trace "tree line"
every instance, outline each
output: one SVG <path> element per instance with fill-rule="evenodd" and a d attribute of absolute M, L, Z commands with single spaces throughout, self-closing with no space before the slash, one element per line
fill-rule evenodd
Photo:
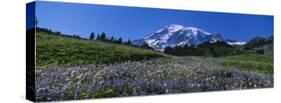
<path fill-rule="evenodd" d="M 131 45 L 132 43 L 132 41 L 130 40 L 126 41 L 122 41 L 124 40 L 120 37 L 118 38 L 114 38 L 113 36 L 110 38 L 108 38 L 105 32 L 103 32 L 99 34 L 95 35 L 95 33 L 93 32 L 91 32 L 89 38 L 83 38 L 76 34 L 71 35 L 67 35 L 60 33 L 62 32 L 57 32 L 53 31 L 50 29 L 43 28 L 39 28 L 37 27 L 36 29 L 37 31 L 44 32 L 50 35 L 58 35 L 60 36 L 73 38 L 87 40 L 98 40 L 108 42 L 122 44 L 126 44 Z"/>
<path fill-rule="evenodd" d="M 92 31 L 89 36 L 89 40 L 98 40 L 111 43 L 123 44 L 135 47 L 140 47 L 140 48 L 153 50 L 152 46 L 151 48 L 147 43 L 142 44 L 144 45 L 139 46 L 133 45 L 131 40 L 123 41 L 124 40 L 120 37 L 118 38 L 114 38 L 112 35 L 109 39 L 106 34 L 106 33 L 103 32 L 99 34 L 95 35 L 94 31 L 93 33 Z"/>
<path fill-rule="evenodd" d="M 189 46 L 187 45 L 182 46 L 168 47 L 165 48 L 164 53 L 165 53 L 178 56 L 208 56 L 219 57 L 224 56 L 235 55 L 244 53 L 246 52 L 240 49 L 236 48 L 235 48 L 229 45 L 224 42 L 218 42 L 214 43 L 204 43 L 202 44 Z"/>
<path fill-rule="evenodd" d="M 97 40 L 110 43 L 121 44 L 135 47 L 139 47 L 140 48 L 153 50 L 152 46 L 151 48 L 147 43 L 142 44 L 144 45 L 137 46 L 133 44 L 131 40 L 124 41 L 123 38 L 119 37 L 120 38 L 116 38 L 112 36 L 109 38 L 105 32 L 100 33 L 96 34 L 93 32 L 91 32 L 88 38 L 83 38 L 76 34 L 71 35 L 67 35 L 60 33 L 62 32 L 57 32 L 53 31 L 50 29 L 36 27 L 36 30 L 42 32 L 44 32 L 50 35 L 59 35 L 59 36 L 72 38 L 84 40 Z"/>
<path fill-rule="evenodd" d="M 93 32 L 91 32 L 89 38 L 87 39 L 92 40 L 98 40 L 106 42 L 115 43 L 121 44 L 132 45 L 132 41 L 131 40 L 123 41 L 123 39 L 121 37 L 117 38 L 116 38 L 112 36 L 109 38 L 107 37 L 106 33 L 103 32 L 99 34 L 95 35 L 95 33 Z"/>

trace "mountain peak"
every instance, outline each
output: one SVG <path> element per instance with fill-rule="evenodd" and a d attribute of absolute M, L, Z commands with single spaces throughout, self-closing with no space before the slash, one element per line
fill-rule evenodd
<path fill-rule="evenodd" d="M 172 47 L 180 45 L 187 45 L 192 46 L 190 45 L 195 45 L 207 42 L 213 43 L 219 41 L 223 41 L 223 40 L 219 34 L 215 33 L 209 33 L 205 31 L 195 27 L 189 27 L 177 24 L 171 24 L 163 28 L 146 36 L 142 39 L 138 40 L 135 40 L 135 42 L 132 42 L 136 45 L 141 45 L 144 43 L 148 44 L 151 47 L 155 50 L 160 51 L 165 51 L 163 50 L 167 47 Z"/>
<path fill-rule="evenodd" d="M 171 24 L 163 28 L 158 30 L 159 31 L 157 31 L 153 33 L 158 33 L 163 31 L 164 30 L 168 30 L 170 32 L 178 31 L 179 30 L 185 28 L 183 25 L 175 24 Z"/>
<path fill-rule="evenodd" d="M 184 26 L 183 25 L 175 24 L 171 24 L 165 27 L 167 27 L 167 28 L 180 29 L 184 28 Z"/>

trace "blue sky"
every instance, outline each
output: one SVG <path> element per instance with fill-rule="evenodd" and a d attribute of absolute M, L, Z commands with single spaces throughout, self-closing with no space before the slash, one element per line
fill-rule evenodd
<path fill-rule="evenodd" d="M 32 3 L 28 3 L 26 6 L 26 12 L 27 10 L 26 14 L 26 18 L 27 20 L 26 21 L 26 25 L 27 29 L 30 29 L 35 27 L 35 4 L 33 1 Z"/>
<path fill-rule="evenodd" d="M 179 10 L 164 9 L 144 8 L 113 6 L 100 5 L 88 4 L 66 3 L 54 2 L 49 2 L 37 1 L 36 6 L 36 16 L 38 20 L 38 26 L 51 29 L 54 31 L 59 31 L 66 34 L 77 34 L 83 37 L 89 37 L 90 32 L 95 32 L 95 34 L 103 32 L 107 33 L 108 36 L 121 37 L 125 40 L 128 39 L 135 40 L 133 39 L 138 39 L 148 34 L 166 26 L 170 24 L 177 24 L 196 27 L 204 30 L 208 32 L 216 32 L 221 34 L 224 39 L 230 39 L 242 41 L 247 41 L 257 36 L 264 37 L 273 36 L 273 16 L 257 15 L 252 15 L 236 14 L 226 13 L 204 12 L 195 11 Z"/>

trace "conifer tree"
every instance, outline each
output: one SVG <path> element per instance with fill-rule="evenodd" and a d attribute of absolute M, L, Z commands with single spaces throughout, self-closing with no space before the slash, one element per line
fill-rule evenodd
<path fill-rule="evenodd" d="M 106 35 L 103 31 L 100 36 L 100 40 L 101 40 L 105 41 L 106 39 Z"/>
<path fill-rule="evenodd" d="M 98 34 L 96 40 L 100 40 L 100 34 Z"/>
<path fill-rule="evenodd" d="M 93 31 L 90 35 L 89 40 L 94 40 L 95 36 Z"/>
<path fill-rule="evenodd" d="M 131 40 L 128 40 L 127 43 L 129 45 L 133 44 L 132 43 Z"/>
<path fill-rule="evenodd" d="M 110 42 L 114 42 L 114 37 L 112 36 L 110 40 Z"/>
<path fill-rule="evenodd" d="M 121 36 L 118 40 L 118 43 L 122 44 L 122 39 Z"/>

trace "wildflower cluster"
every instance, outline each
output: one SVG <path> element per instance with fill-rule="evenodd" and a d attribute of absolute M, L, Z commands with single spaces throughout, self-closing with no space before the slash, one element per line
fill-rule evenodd
<path fill-rule="evenodd" d="M 264 88 L 273 87 L 273 75 L 260 74 L 221 67 L 217 66 L 210 61 L 210 59 L 194 58 L 187 58 L 186 57 L 174 59 L 162 58 L 146 61 L 130 62 L 130 61 L 118 64 L 104 65 L 91 65 L 68 67 L 53 67 L 36 70 L 36 101 L 48 101 L 61 100 L 80 99 L 99 98 L 110 97 L 133 96 L 164 94 L 179 93 L 196 92 L 222 90 L 232 90 L 256 88 Z"/>

